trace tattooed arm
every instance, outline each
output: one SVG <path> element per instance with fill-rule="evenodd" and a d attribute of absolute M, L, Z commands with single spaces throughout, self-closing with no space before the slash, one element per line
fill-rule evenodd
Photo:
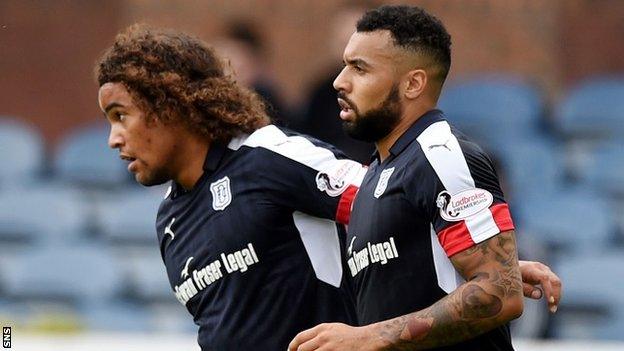
<path fill-rule="evenodd" d="M 514 231 L 506 231 L 452 256 L 451 261 L 466 281 L 453 292 L 426 309 L 385 321 L 362 327 L 351 327 L 340 323 L 322 324 L 299 334 L 290 344 L 289 350 L 314 350 L 320 348 L 331 350 L 418 350 L 453 344 L 475 337 L 520 316 L 523 309 L 523 288 L 518 263 Z"/>
<path fill-rule="evenodd" d="M 387 344 L 385 348 L 391 350 L 416 350 L 452 344 L 477 336 L 520 316 L 523 309 L 523 291 L 518 263 L 514 232 L 508 231 L 499 234 L 471 248 L 452 256 L 451 260 L 458 271 L 467 281 L 447 296 L 428 308 L 414 313 L 371 325 Z"/>

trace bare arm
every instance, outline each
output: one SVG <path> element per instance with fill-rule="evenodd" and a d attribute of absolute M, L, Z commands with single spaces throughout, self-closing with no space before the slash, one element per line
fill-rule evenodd
<path fill-rule="evenodd" d="M 386 344 L 384 348 L 390 350 L 415 350 L 454 344 L 481 334 L 520 316 L 523 308 L 523 292 L 518 263 L 514 232 L 508 230 L 451 257 L 454 266 L 467 281 L 450 294 L 426 309 L 386 321 L 370 325 L 380 337 L 379 341 Z"/>
<path fill-rule="evenodd" d="M 428 308 L 392 319 L 361 327 L 353 327 L 338 323 L 322 324 L 298 334 L 289 345 L 289 350 L 305 351 L 319 349 L 336 350 L 419 350 L 453 344 L 475 337 L 520 316 L 523 308 L 523 288 L 518 263 L 514 231 L 506 231 L 451 257 L 451 261 L 466 281 L 454 291 Z"/>

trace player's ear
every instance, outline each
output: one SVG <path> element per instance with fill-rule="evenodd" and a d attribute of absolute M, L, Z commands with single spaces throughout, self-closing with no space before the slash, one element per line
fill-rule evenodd
<path fill-rule="evenodd" d="M 422 95 L 425 90 L 428 80 L 427 74 L 425 70 L 419 69 L 415 69 L 407 72 L 405 82 L 404 81 L 405 87 L 404 96 L 408 99 L 415 99 Z"/>

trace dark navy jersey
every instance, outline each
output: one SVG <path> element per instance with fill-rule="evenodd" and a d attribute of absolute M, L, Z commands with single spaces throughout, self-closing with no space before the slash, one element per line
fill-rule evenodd
<path fill-rule="evenodd" d="M 366 171 L 359 163 L 347 159 L 329 146 L 271 125 L 233 140 L 226 146 L 213 145 L 206 158 L 203 175 L 191 191 L 186 192 L 174 182 L 159 209 L 156 226 L 161 252 L 175 296 L 190 312 L 199 328 L 198 342 L 203 350 L 285 350 L 290 340 L 299 332 L 322 322 L 338 321 L 355 324 L 354 298 L 345 278 L 338 222 L 347 223 L 355 192 Z"/>
<path fill-rule="evenodd" d="M 389 157 L 380 164 L 378 158 L 371 163 L 355 200 L 348 230 L 348 266 L 356 292 L 358 320 L 362 324 L 369 324 L 403 315 L 427 308 L 454 290 L 464 281 L 454 268 L 449 257 L 506 230 L 514 229 L 511 218 L 491 162 L 481 149 L 449 125 L 440 111 L 433 110 L 418 119 L 391 147 Z M 503 326 L 477 338 L 443 350 L 512 350 L 508 327 Z"/>

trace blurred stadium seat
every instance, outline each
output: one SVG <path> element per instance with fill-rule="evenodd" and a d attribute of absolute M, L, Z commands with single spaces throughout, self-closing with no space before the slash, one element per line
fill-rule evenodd
<path fill-rule="evenodd" d="M 163 188 L 147 190 L 144 188 L 114 194 L 101 202 L 98 216 L 99 226 L 102 232 L 104 239 L 114 244 L 125 245 L 147 245 L 157 253 L 157 240 L 155 230 L 155 223 L 157 211 L 166 191 L 158 191 Z"/>
<path fill-rule="evenodd" d="M 43 169 L 45 157 L 43 140 L 40 134 L 30 126 L 19 120 L 4 116 L 0 116 L 0 164 L 4 165 L 0 169 L 0 187 L 5 188 L 15 185 L 19 185 L 30 182 L 40 176 Z"/>
<path fill-rule="evenodd" d="M 559 145 L 554 141 L 546 139 L 535 139 L 531 142 L 511 144 L 507 147 L 502 147 L 498 149 L 496 155 L 499 159 L 504 171 L 505 180 L 511 187 L 512 192 L 522 197 L 535 192 L 544 193 L 544 192 L 551 193 L 555 191 L 559 188 L 566 177 L 563 151 Z"/>
<path fill-rule="evenodd" d="M 25 252 L 9 263 L 6 278 L 6 291 L 12 302 L 8 304 L 3 310 L 22 325 L 39 330 L 72 331 L 87 329 L 107 331 L 142 332 L 148 331 L 151 316 L 142 305 L 123 301 L 121 294 L 124 289 L 118 263 L 104 246 L 50 246 Z"/>
<path fill-rule="evenodd" d="M 121 185 L 127 185 L 129 178 L 125 163 L 120 160 L 117 151 L 110 149 L 107 144 L 109 132 L 105 126 L 95 125 L 77 130 L 65 138 L 58 147 L 54 161 L 54 173 L 57 178 L 68 183 L 94 187 L 117 187 Z"/>
<path fill-rule="evenodd" d="M 168 280 L 166 271 L 158 249 L 155 244 L 153 248 L 141 250 L 117 250 L 118 261 L 123 264 L 124 278 L 127 288 L 128 296 L 136 300 L 145 304 L 157 302 L 173 303 L 180 304 L 175 298 Z"/>
<path fill-rule="evenodd" d="M 78 331 L 90 326 L 88 315 L 98 312 L 88 307 L 104 302 L 110 303 L 121 289 L 121 279 L 116 263 L 104 247 L 92 246 L 78 246 L 50 245 L 25 251 L 10 262 L 5 272 L 6 294 L 11 300 L 5 311 L 17 323 L 36 330 L 61 331 Z"/>
<path fill-rule="evenodd" d="M 583 138 L 596 138 L 607 139 L 624 137 L 624 77 L 602 77 L 589 79 L 570 91 L 561 103 L 556 107 L 555 119 L 561 132 L 568 137 Z"/>
<path fill-rule="evenodd" d="M 593 167 L 592 157 L 599 157 L 598 163 L 603 165 L 604 157 L 610 158 L 608 151 L 605 155 L 601 149 L 605 143 L 619 143 L 624 137 L 624 77 L 597 77 L 589 79 L 572 89 L 562 101 L 555 107 L 554 118 L 557 129 L 566 141 L 566 162 L 570 175 L 575 179 L 580 179 L 587 176 L 587 169 Z M 611 177 L 607 174 L 602 175 L 596 174 L 602 170 L 592 169 L 590 176 L 597 180 L 603 177 Z"/>
<path fill-rule="evenodd" d="M 541 96 L 537 90 L 520 77 L 500 74 L 501 75 L 487 75 L 477 79 L 470 79 L 460 80 L 446 87 L 441 96 L 438 105 L 445 113 L 451 123 L 489 149 L 496 149 L 509 143 L 524 142 L 529 141 L 540 134 L 540 126 L 543 109 L 543 104 Z"/>
<path fill-rule="evenodd" d="M 583 168 L 579 177 L 590 186 L 603 194 L 607 197 L 620 197 L 624 196 L 624 140 L 619 140 L 618 142 L 606 143 L 595 148 L 592 152 L 586 164 Z M 624 124 L 624 115 L 622 121 Z"/>
<path fill-rule="evenodd" d="M 554 192 L 535 192 L 525 197 L 518 193 L 516 212 L 514 218 L 518 218 L 517 225 L 526 234 L 547 244 L 551 248 L 570 253 L 597 252 L 610 247 L 616 228 L 616 222 L 605 198 L 585 189 L 567 188 L 563 187 Z"/>
<path fill-rule="evenodd" d="M 564 295 L 561 301 L 560 310 L 555 320 L 556 324 L 554 334 L 560 338 L 572 338 L 624 340 L 624 296 L 622 290 L 624 279 L 624 251 L 610 251 L 580 256 L 563 256 L 555 268 L 564 283 Z"/>
<path fill-rule="evenodd" d="M 70 242 L 78 239 L 86 233 L 90 217 L 88 204 L 85 200 L 83 194 L 67 186 L 45 186 L 41 185 L 22 189 L 11 189 L 0 193 L 0 242 L 40 243 L 47 242 Z"/>
<path fill-rule="evenodd" d="M 151 331 L 185 332 L 197 333 L 197 327 L 184 307 L 176 299 L 168 280 L 166 271 L 156 245 L 150 248 L 124 247 L 120 246 L 115 248 L 115 257 L 123 268 L 124 284 L 127 288 L 126 295 L 128 299 L 138 305 L 143 306 L 144 310 L 141 314 L 145 313 L 147 318 L 145 322 Z"/>
<path fill-rule="evenodd" d="M 107 249 L 101 246 L 84 246 L 51 245 L 40 248 L 34 248 L 16 258 L 5 272 L 7 295 L 18 301 L 39 300 L 54 300 L 65 301 L 71 304 L 78 304 L 110 300 L 120 292 L 121 286 L 121 278 L 117 264 Z"/>

